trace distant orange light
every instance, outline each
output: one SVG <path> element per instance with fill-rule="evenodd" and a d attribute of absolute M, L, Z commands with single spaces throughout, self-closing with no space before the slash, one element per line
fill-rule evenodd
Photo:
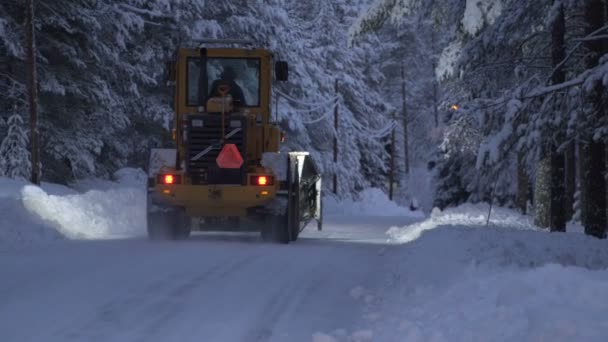
<path fill-rule="evenodd" d="M 173 175 L 165 175 L 164 179 L 164 183 L 167 184 L 174 184 L 175 180 Z"/>
<path fill-rule="evenodd" d="M 262 186 L 264 186 L 268 184 L 268 180 L 267 177 L 263 176 L 260 176 L 258 179 L 258 184 Z"/>
<path fill-rule="evenodd" d="M 455 104 L 451 106 L 451 109 L 455 111 L 459 110 L 459 106 Z"/>

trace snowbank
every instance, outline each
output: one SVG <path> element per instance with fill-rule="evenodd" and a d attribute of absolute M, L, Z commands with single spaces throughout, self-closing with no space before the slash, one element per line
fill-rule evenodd
<path fill-rule="evenodd" d="M 365 190 L 359 194 L 360 200 L 347 199 L 339 200 L 332 196 L 326 196 L 323 203 L 325 215 L 344 216 L 368 216 L 387 217 L 391 216 L 398 217 L 403 216 L 419 218 L 423 218 L 424 214 L 420 211 L 412 211 L 408 208 L 401 207 L 394 202 L 389 200 L 388 197 L 382 190 L 373 188 Z"/>
<path fill-rule="evenodd" d="M 392 228 L 389 232 L 393 242 L 399 244 L 392 250 L 393 264 L 389 266 L 388 286 L 378 295 L 388 307 L 369 309 L 386 313 L 383 320 L 376 322 L 375 331 L 379 332 L 378 340 L 442 341 L 604 341 L 608 333 L 608 322 L 602 318 L 608 310 L 608 301 L 600 300 L 608 289 L 608 241 L 600 240 L 580 234 L 552 233 L 535 228 L 529 218 L 507 209 L 494 208 L 490 226 L 486 227 L 488 206 L 468 204 L 442 212 L 435 210 L 429 219 L 403 228 Z"/>
<path fill-rule="evenodd" d="M 425 231 L 437 228 L 444 225 L 458 225 L 470 227 L 486 227 L 489 210 L 488 204 L 465 204 L 458 207 L 446 209 L 444 212 L 436 208 L 433 210 L 429 219 L 401 228 L 393 228 L 387 232 L 394 242 L 400 243 L 404 243 L 412 241 L 416 239 Z M 493 206 L 489 226 L 492 227 L 507 227 L 521 229 L 533 229 L 533 222 L 531 218 L 520 214 L 512 210 Z"/>
<path fill-rule="evenodd" d="M 74 188 L 84 192 L 78 192 L 71 188 L 52 184 L 44 184 L 40 187 L 0 177 L 0 248 L 8 248 L 41 243 L 65 238 L 72 239 L 105 239 L 120 238 L 143 235 L 145 231 L 145 188 L 140 171 L 126 169 L 116 173 L 117 182 L 90 180 L 78 183 Z"/>
<path fill-rule="evenodd" d="M 21 194 L 21 191 L 28 183 L 0 177 L 0 248 L 4 248 L 36 244 L 42 241 L 49 241 L 61 239 L 61 235 L 55 229 L 49 229 L 48 223 L 35 215 L 33 215 L 24 207 Z M 60 196 L 75 194 L 76 192 L 66 187 L 58 185 L 43 183 L 42 188 L 49 193 Z"/>

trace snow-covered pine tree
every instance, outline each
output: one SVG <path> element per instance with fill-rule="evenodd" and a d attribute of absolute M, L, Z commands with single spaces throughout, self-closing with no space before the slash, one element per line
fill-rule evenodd
<path fill-rule="evenodd" d="M 24 180 L 30 178 L 31 169 L 30 154 L 28 148 L 28 137 L 23 119 L 16 107 L 6 123 L 7 129 L 7 134 L 0 143 L 0 175 L 15 179 Z"/>
<path fill-rule="evenodd" d="M 171 92 L 163 86 L 164 65 L 178 46 L 196 46 L 196 39 L 221 38 L 248 38 L 277 52 L 277 56 L 292 63 L 291 81 L 280 86 L 281 91 L 306 102 L 325 102 L 335 96 L 334 81 L 340 80 L 340 158 L 337 168 L 332 161 L 331 145 L 334 134 L 333 123 L 329 116 L 313 124 L 305 124 L 332 110 L 331 106 L 308 113 L 296 111 L 303 108 L 283 99 L 280 104 L 281 122 L 288 135 L 287 148 L 312 151 L 313 156 L 326 174 L 339 173 L 340 193 L 346 195 L 371 185 L 385 186 L 387 171 L 386 141 L 374 136 L 391 123 L 388 117 L 391 113 L 380 89 L 382 78 L 378 47 L 382 45 L 372 35 L 350 50 L 347 45 L 347 31 L 367 0 L 352 0 L 328 3 L 275 0 L 265 2 L 221 1 L 209 7 L 206 1 L 152 0 L 126 0 L 74 1 L 40 2 L 36 26 L 39 42 L 39 63 L 42 159 L 46 180 L 64 182 L 74 177 L 106 176 L 123 165 L 144 166 L 149 146 L 159 145 L 168 131 L 171 114 Z M 14 0 L 0 2 L 0 57 L 4 63 L 0 64 L 0 87 L 9 81 L 3 74 L 23 82 L 23 4 Z M 8 100 L 0 99 L 1 108 L 5 108 Z"/>
<path fill-rule="evenodd" d="M 163 127 L 170 116 L 170 96 L 162 81 L 164 65 L 180 41 L 189 40 L 195 34 L 214 31 L 214 24 L 205 25 L 198 19 L 205 2 L 119 0 L 83 1 L 61 1 L 41 2 L 37 8 L 38 13 L 36 25 L 39 53 L 40 104 L 42 159 L 47 180 L 65 182 L 73 177 L 106 176 L 127 163 L 143 166 L 149 146 L 157 143 L 169 127 Z M 23 15 L 23 3 L 12 0 L 0 3 L 0 59 L 7 62 L 0 65 L 0 88 L 7 75 L 18 82 L 23 82 Z"/>

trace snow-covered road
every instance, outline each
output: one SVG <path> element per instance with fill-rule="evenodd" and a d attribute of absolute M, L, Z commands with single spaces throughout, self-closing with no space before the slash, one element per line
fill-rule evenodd
<path fill-rule="evenodd" d="M 387 248 L 395 248 L 387 243 L 386 231 L 392 226 L 401 226 L 413 222 L 410 218 L 372 217 L 329 217 L 323 233 L 309 228 L 298 242 L 289 246 L 264 243 L 255 235 L 203 234 L 183 242 L 150 242 L 145 239 L 58 242 L 41 248 L 0 252 L 0 335 L 2 341 L 299 341 L 322 340 L 324 335 L 318 332 L 336 332 L 365 339 L 367 323 L 364 317 L 365 301 L 359 300 L 361 289 L 379 292 L 382 285 Z"/>
<path fill-rule="evenodd" d="M 389 201 L 380 190 L 365 190 L 361 201 L 325 199 L 326 223 L 323 233 L 309 228 L 298 242 L 287 246 L 260 242 L 258 235 L 228 234 L 201 234 L 182 242 L 152 242 L 144 238 L 145 190 L 109 183 L 79 184 L 79 190 L 48 184 L 40 188 L 0 178 L 0 342 L 126 341 L 198 341 L 223 342 L 276 341 L 341 342 L 564 341 L 606 341 L 608 301 L 602 300 L 608 292 L 608 242 L 577 234 L 549 234 L 533 226 L 531 218 L 505 208 L 495 208 L 487 226 L 488 205 L 466 204 L 442 212 L 436 209 L 427 219 Z"/>

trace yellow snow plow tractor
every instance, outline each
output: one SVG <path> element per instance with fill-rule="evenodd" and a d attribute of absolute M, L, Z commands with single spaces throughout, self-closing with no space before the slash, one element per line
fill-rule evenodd
<path fill-rule="evenodd" d="M 286 81 L 288 77 L 288 64 L 283 61 L 273 61 L 273 55 L 268 50 L 255 48 L 248 41 L 202 41 L 198 48 L 180 48 L 176 54 L 176 59 L 167 65 L 169 82 L 174 90 L 173 148 L 152 149 L 150 155 L 147 212 L 147 231 L 151 239 L 184 239 L 189 237 L 192 230 L 211 231 L 259 231 L 263 239 L 284 243 L 296 240 L 300 232 L 312 220 L 317 220 L 318 230 L 322 228 L 321 178 L 311 157 L 305 152 L 280 152 L 281 132 L 272 118 L 271 107 L 272 84 L 276 81 Z"/>

